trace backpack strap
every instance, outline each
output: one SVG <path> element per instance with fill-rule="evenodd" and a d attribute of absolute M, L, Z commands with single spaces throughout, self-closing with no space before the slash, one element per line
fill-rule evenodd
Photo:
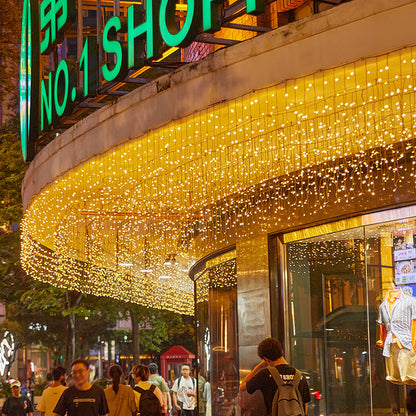
<path fill-rule="evenodd" d="M 266 367 L 272 376 L 277 386 L 277 388 L 273 398 L 272 409 L 272 416 L 277 416 L 277 405 L 279 393 L 279 387 L 283 386 L 283 381 L 280 375 L 280 374 L 276 368 L 272 366 L 268 366 L 270 367 Z"/>
<path fill-rule="evenodd" d="M 300 382 L 302 377 L 302 373 L 299 370 L 295 369 L 295 374 L 292 382 L 294 387 L 298 388 Z"/>
<path fill-rule="evenodd" d="M 195 378 L 191 376 L 193 387 L 195 390 L 196 386 L 196 382 Z M 182 378 L 182 377 L 181 375 L 178 379 L 178 391 L 180 387 L 180 383 Z"/>
<path fill-rule="evenodd" d="M 152 384 L 150 388 L 145 390 L 145 389 L 142 388 L 138 386 L 135 386 L 135 390 L 142 394 L 147 391 L 150 391 L 154 393 L 154 391 L 156 387 L 156 386 Z"/>
<path fill-rule="evenodd" d="M 280 374 L 277 369 L 273 366 L 270 366 L 266 368 L 268 369 L 268 370 L 272 376 L 275 382 L 278 387 L 284 385 L 282 378 Z"/>

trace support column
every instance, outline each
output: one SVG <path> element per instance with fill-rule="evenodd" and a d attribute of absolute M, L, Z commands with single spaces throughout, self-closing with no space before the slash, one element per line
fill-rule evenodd
<path fill-rule="evenodd" d="M 257 347 L 260 341 L 271 336 L 270 307 L 270 291 L 268 261 L 268 239 L 266 235 L 254 239 L 242 242 L 237 244 L 236 248 L 237 252 L 237 280 L 238 312 L 239 354 L 240 380 L 242 380 L 260 360 L 257 355 Z"/>

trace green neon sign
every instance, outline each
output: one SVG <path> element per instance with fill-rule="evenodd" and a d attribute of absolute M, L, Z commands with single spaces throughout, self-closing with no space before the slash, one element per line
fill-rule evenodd
<path fill-rule="evenodd" d="M 25 161 L 32 160 L 35 154 L 35 147 L 37 138 L 39 133 L 38 129 L 39 109 L 39 34 L 38 11 L 38 1 L 24 0 L 23 4 L 20 65 L 20 94 L 19 98 L 20 114 L 20 125 L 22 154 Z"/>
<path fill-rule="evenodd" d="M 117 80 L 121 80 L 125 78 L 128 72 L 127 67 L 127 46 L 124 42 L 122 43 L 117 41 L 117 34 L 127 32 L 127 21 L 117 16 L 112 16 L 105 26 L 103 34 L 103 49 L 109 54 L 113 54 L 114 59 L 114 63 L 108 63 L 102 66 L 102 72 L 104 79 L 108 81 Z"/>
<path fill-rule="evenodd" d="M 48 84 L 46 87 L 46 81 L 44 80 L 41 81 L 41 90 L 40 94 L 41 98 L 41 113 L 40 117 L 41 127 L 41 131 L 47 130 L 45 129 L 52 124 L 52 94 L 51 94 L 53 82 L 53 75 L 51 72 L 48 79 Z"/>
<path fill-rule="evenodd" d="M 40 4 L 40 29 L 44 34 L 44 36 L 40 46 L 40 50 L 41 54 L 49 54 L 57 44 L 62 42 L 64 38 L 64 33 L 75 21 L 75 15 L 76 5 L 75 1 L 61 0 L 43 0 Z"/>
<path fill-rule="evenodd" d="M 30 160 L 34 158 L 36 140 L 40 131 L 45 131 L 59 122 L 59 118 L 71 111 L 76 101 L 97 95 L 99 70 L 106 81 L 120 81 L 126 77 L 130 69 L 138 69 L 144 65 L 145 60 L 157 59 L 161 57 L 163 44 L 173 47 L 185 47 L 194 41 L 197 35 L 202 32 L 215 32 L 221 28 L 223 4 L 224 0 L 187 0 L 187 10 L 185 18 L 180 28 L 175 18 L 177 0 L 145 0 L 145 7 L 140 4 L 131 4 L 127 10 L 127 17 L 112 16 L 103 29 L 103 50 L 110 59 L 98 68 L 97 38 L 93 36 L 85 38 L 83 48 L 80 55 L 79 70 L 83 74 L 81 87 L 77 85 L 77 74 L 75 68 L 65 60 L 58 61 L 55 71 L 49 72 L 41 81 L 39 75 L 39 54 L 49 54 L 64 38 L 64 34 L 75 22 L 76 0 L 42 0 L 39 6 L 37 0 L 23 0 L 23 8 L 21 52 L 20 101 L 22 152 L 25 161 Z M 246 0 L 246 12 L 255 15 L 264 12 L 266 0 Z M 40 32 L 44 34 L 40 42 Z"/>
<path fill-rule="evenodd" d="M 201 30 L 202 5 L 200 0 L 187 0 L 187 13 L 182 27 L 178 31 L 176 27 L 175 14 L 176 3 L 175 0 L 162 0 L 160 7 L 159 22 L 160 31 L 163 39 L 167 45 L 173 47 L 177 46 L 186 47 L 194 40 L 196 36 Z"/>
<path fill-rule="evenodd" d="M 81 55 L 80 62 L 80 71 L 83 72 L 83 95 L 86 97 L 95 95 L 98 87 L 98 54 L 97 41 L 96 37 L 90 36 L 86 38 L 83 50 Z M 76 100 L 76 96 L 72 95 L 72 100 L 75 101 Z"/>
<path fill-rule="evenodd" d="M 145 12 L 142 5 L 131 5 L 128 9 L 128 24 L 127 28 L 128 38 L 128 68 L 143 67 L 143 60 L 146 49 L 146 59 L 157 59 L 161 57 L 161 53 L 162 41 L 160 33 L 156 30 L 156 26 L 154 23 L 157 19 L 160 8 L 160 0 L 154 0 L 147 3 Z"/>

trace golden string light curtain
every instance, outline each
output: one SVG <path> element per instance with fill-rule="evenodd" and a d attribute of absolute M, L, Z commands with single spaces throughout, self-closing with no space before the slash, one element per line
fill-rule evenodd
<path fill-rule="evenodd" d="M 211 107 L 152 131 L 91 160 L 60 178 L 34 198 L 25 213 L 22 225 L 22 266 L 34 277 L 57 285 L 185 313 L 193 312 L 193 285 L 188 276 L 188 270 L 196 260 L 211 250 L 254 235 L 257 231 L 270 232 L 283 222 L 296 221 L 295 211 L 303 207 L 303 217 L 325 210 L 331 204 L 352 204 L 356 198 L 373 198 L 376 186 L 394 191 L 406 180 L 414 184 L 416 107 L 415 57 L 416 49 L 412 47 L 284 82 Z"/>

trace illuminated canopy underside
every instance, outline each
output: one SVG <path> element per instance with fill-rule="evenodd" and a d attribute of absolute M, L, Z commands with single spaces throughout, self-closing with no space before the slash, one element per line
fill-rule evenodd
<path fill-rule="evenodd" d="M 251 231 L 245 225 L 256 223 L 263 231 L 271 231 L 267 219 L 272 213 L 279 222 L 288 217 L 293 206 L 306 206 L 314 212 L 327 206 L 329 189 L 336 188 L 335 199 L 340 203 L 365 193 L 374 194 L 374 176 L 382 177 L 382 181 L 400 183 L 406 154 L 413 158 L 413 142 L 416 125 L 415 48 L 407 48 L 390 54 L 360 61 L 266 88 L 210 108 L 164 126 L 95 158 L 60 178 L 33 199 L 24 216 L 22 262 L 24 269 L 35 278 L 60 286 L 184 313 L 193 313 L 193 285 L 188 276 L 189 267 L 201 256 L 201 251 L 227 244 L 234 238 L 249 238 Z"/>

